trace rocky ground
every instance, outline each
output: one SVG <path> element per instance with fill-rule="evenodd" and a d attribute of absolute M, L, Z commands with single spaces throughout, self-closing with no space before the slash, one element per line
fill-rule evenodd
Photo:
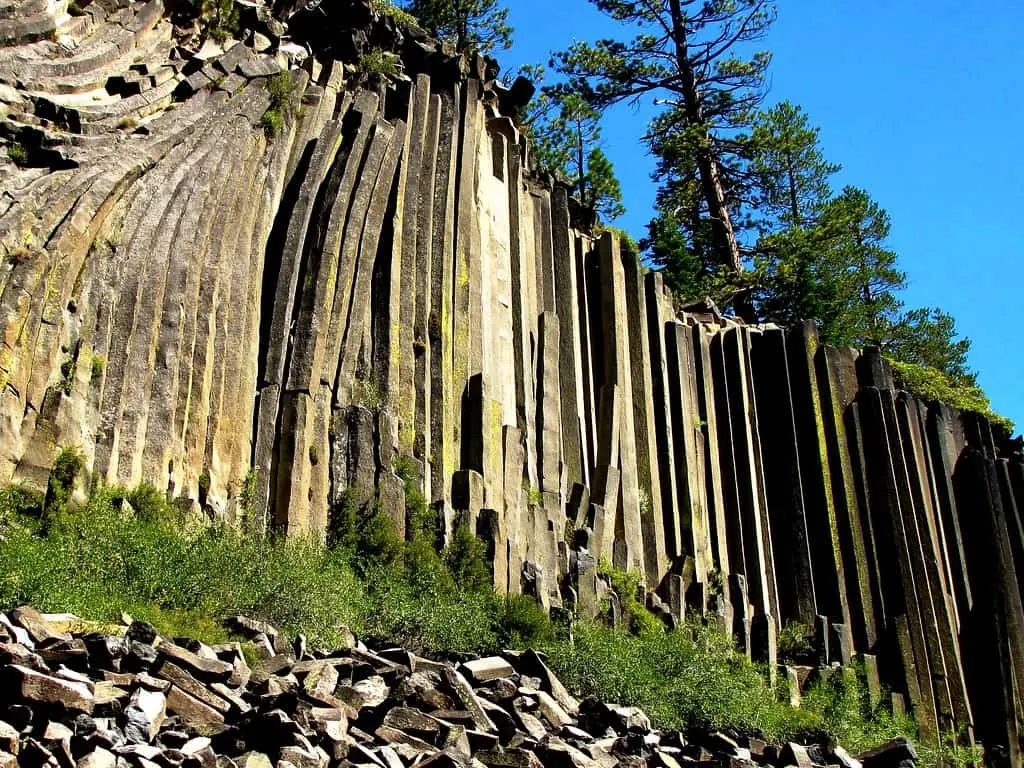
<path fill-rule="evenodd" d="M 232 632 L 250 638 L 258 660 L 235 642 L 210 647 L 194 640 L 161 638 L 151 625 L 125 617 L 121 626 L 99 626 L 68 615 L 45 615 L 24 606 L 0 617 L 0 768 L 304 768 L 440 766 L 446 768 L 615 768 L 675 768 L 696 762 L 738 768 L 758 766 L 906 768 L 917 760 L 912 744 L 900 740 L 855 759 L 838 745 L 825 743 L 773 745 L 731 732 L 682 733 L 655 730 L 642 710 L 572 696 L 534 651 L 512 652 L 455 663 L 426 659 L 401 648 L 371 649 L 353 637 L 346 647 L 327 652 L 308 648 L 302 637 L 289 641 L 269 625 L 241 616 L 228 621 Z"/>

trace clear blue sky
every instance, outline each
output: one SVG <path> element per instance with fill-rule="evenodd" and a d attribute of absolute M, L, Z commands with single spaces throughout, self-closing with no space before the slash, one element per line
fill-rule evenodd
<path fill-rule="evenodd" d="M 774 52 L 768 103 L 787 99 L 801 105 L 819 128 L 828 159 L 843 166 L 834 183 L 863 186 L 892 216 L 891 244 L 911 282 L 903 297 L 908 306 L 940 306 L 956 318 L 959 331 L 973 341 L 969 360 L 996 409 L 1024 429 L 1024 321 L 1020 320 L 1024 303 L 1024 141 L 1024 4 L 1019 0 L 992 0 L 981 6 L 948 0 L 892 0 L 869 3 L 851 0 L 780 0 L 778 19 L 763 46 Z M 547 60 L 549 50 L 563 48 L 572 40 L 614 35 L 617 29 L 586 0 L 506 0 L 516 32 L 514 48 L 500 56 L 503 69 Z M 605 149 L 615 163 L 629 213 L 618 223 L 637 237 L 644 235 L 656 187 L 649 177 L 653 164 L 637 140 L 652 109 L 647 103 L 636 110 L 623 106 L 609 112 L 604 125 Z"/>

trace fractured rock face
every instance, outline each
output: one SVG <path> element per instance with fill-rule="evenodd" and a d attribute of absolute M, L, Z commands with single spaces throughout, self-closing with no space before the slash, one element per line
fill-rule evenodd
<path fill-rule="evenodd" d="M 179 27 L 163 0 L 82 3 L 74 16 L 65 0 L 26 0 L 0 6 L 0 204 L 0 448 L 0 479 L 44 491 L 57 447 L 80 446 L 88 473 L 112 485 L 151 483 L 196 518 L 324 538 L 342 497 L 380 508 L 404 531 L 406 486 L 423 493 L 446 538 L 462 526 L 485 543 L 494 588 L 591 617 L 603 608 L 625 622 L 634 596 L 669 627 L 692 615 L 712 615 L 758 660 L 776 668 L 779 632 L 794 622 L 816 629 L 820 665 L 871 655 L 897 701 L 907 701 L 927 736 L 973 721 L 983 742 L 1005 745 L 1017 763 L 1020 715 L 1011 691 L 1024 689 L 1019 512 L 1024 506 L 1024 465 L 985 420 L 900 393 L 880 352 L 825 349 L 812 327 L 745 326 L 704 300 L 679 308 L 662 281 L 608 233 L 600 238 L 565 186 L 535 173 L 532 149 L 513 118 L 531 89 L 524 80 L 502 86 L 494 61 L 456 53 L 364 0 L 245 6 L 239 38 L 218 42 Z M 0 619 L 0 657 L 26 670 L 102 656 L 108 672 L 164 679 L 169 713 L 211 727 L 253 705 L 236 692 L 248 685 L 233 655 L 155 643 L 153 628 L 133 623 L 124 639 L 68 641 L 69 619 L 20 609 Z M 310 696 L 327 707 L 377 708 L 386 694 L 369 683 L 336 684 L 325 667 L 317 678 L 257 669 L 262 696 Z M 130 699 L 118 682 L 88 692 L 44 678 L 11 678 L 23 696 L 63 698 L 84 709 Z M 420 696 L 464 708 L 478 733 L 504 727 L 458 685 Z M 616 595 L 596 572 L 601 559 L 637 574 L 649 595 Z M 268 660 L 281 656 L 280 635 L 254 620 L 234 623 Z M 541 719 L 576 718 L 575 703 L 533 670 L 555 703 Z M 467 685 L 509 675 L 502 663 L 482 661 L 463 676 Z M 378 48 L 393 74 L 368 77 L 354 64 Z M 982 616 L 969 646 L 959 644 L 963 616 Z M 983 680 L 1013 680 L 993 699 Z"/>

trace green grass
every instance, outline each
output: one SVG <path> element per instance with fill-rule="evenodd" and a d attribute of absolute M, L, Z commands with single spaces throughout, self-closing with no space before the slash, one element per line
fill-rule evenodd
<path fill-rule="evenodd" d="M 630 703 L 640 707 L 663 729 L 730 726 L 745 732 L 759 732 L 775 740 L 818 727 L 820 720 L 814 714 L 795 709 L 782 701 L 759 671 L 735 646 L 730 639 L 709 625 L 692 621 L 680 630 L 632 635 L 595 625 L 576 625 L 573 644 L 559 643 L 546 648 L 552 666 L 566 685 L 584 694 L 594 694 L 607 701 Z"/>
<path fill-rule="evenodd" d="M 210 642 L 223 639 L 218 620 L 239 612 L 257 615 L 292 633 L 304 632 L 313 642 L 327 646 L 340 641 L 339 624 L 361 625 L 365 611 L 362 586 L 344 559 L 314 544 L 301 541 L 272 541 L 242 535 L 221 527 L 187 531 L 170 507 L 154 509 L 143 501 L 151 492 L 104 490 L 94 495 L 86 509 L 52 514 L 45 533 L 31 516 L 9 512 L 4 539 L 0 544 L 0 606 L 7 608 L 28 602 L 46 611 L 71 611 L 85 618 L 113 622 L 122 611 L 152 622 L 165 633 L 191 635 Z M 132 516 L 117 511 L 116 502 L 127 497 L 146 512 Z"/>
<path fill-rule="evenodd" d="M 19 144 L 10 144 L 7 149 L 7 154 L 10 160 L 17 165 L 22 166 L 26 164 L 28 160 L 28 153 L 26 149 Z"/>
<path fill-rule="evenodd" d="M 343 625 L 370 642 L 404 645 L 415 651 L 439 654 L 492 653 L 504 648 L 535 647 L 547 653 L 552 668 L 571 689 L 609 701 L 643 707 L 658 728 L 728 727 L 778 740 L 827 729 L 853 752 L 915 730 L 912 721 L 869 709 L 863 684 L 852 671 L 807 690 L 802 709 L 790 708 L 786 691 L 769 683 L 763 671 L 738 652 L 730 637 L 695 619 L 669 633 L 635 600 L 636 576 L 601 566 L 633 616 L 633 634 L 584 621 L 569 627 L 553 622 L 529 597 L 495 595 L 479 541 L 461 527 L 448 549 L 438 551 L 437 513 L 410 481 L 406 486 L 408 542 L 395 537 L 392 520 L 376 503 L 361 507 L 349 491 L 333 514 L 332 548 L 311 541 L 274 539 L 185 521 L 163 492 L 146 484 L 130 491 L 108 488 L 95 491 L 85 509 L 70 509 L 70 490 L 82 470 L 77 452 L 64 451 L 45 497 L 14 487 L 0 489 L 0 611 L 27 603 L 46 611 L 71 611 L 87 619 L 116 622 L 122 611 L 153 623 L 162 634 L 219 642 L 229 639 L 222 620 L 240 612 L 271 622 L 289 635 L 303 633 L 314 647 L 332 647 L 341 641 Z M 948 750 L 933 755 L 959 757 Z"/>

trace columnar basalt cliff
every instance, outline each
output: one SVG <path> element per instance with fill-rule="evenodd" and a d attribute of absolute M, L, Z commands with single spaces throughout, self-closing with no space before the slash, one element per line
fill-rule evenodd
<path fill-rule="evenodd" d="M 198 512 L 267 530 L 324 536 L 341 501 L 379 505 L 405 530 L 403 477 L 421 486 L 448 532 L 466 523 L 489 546 L 497 591 L 532 593 L 545 604 L 595 614 L 600 603 L 599 558 L 643 575 L 648 604 L 672 624 L 690 613 L 715 615 L 757 659 L 775 662 L 777 633 L 792 621 L 817 629 L 819 663 L 864 661 L 870 679 L 891 688 L 894 705 L 912 707 L 925 737 L 964 728 L 1019 766 L 1024 687 L 1024 520 L 1024 461 L 1007 452 L 984 419 L 898 392 L 880 354 L 819 346 L 814 329 L 744 325 L 710 312 L 678 312 L 661 279 L 609 235 L 597 237 L 564 185 L 538 175 L 512 115 L 531 96 L 528 84 L 500 85 L 492 60 L 460 57 L 356 0 L 275 9 L 243 7 L 247 42 L 191 49 L 176 36 L 162 1 L 97 0 L 69 17 L 65 1 L 0 0 L 0 133 L 19 164 L 1 162 L 2 480 L 43 487 L 58 448 L 77 445 L 96 481 L 132 485 L 147 480 Z M 267 79 L 291 65 L 292 105 L 272 102 Z M 385 73 L 367 71 L 366 52 L 395 51 Z M 271 137 L 260 122 L 270 109 L 284 116 L 281 132 Z"/>

